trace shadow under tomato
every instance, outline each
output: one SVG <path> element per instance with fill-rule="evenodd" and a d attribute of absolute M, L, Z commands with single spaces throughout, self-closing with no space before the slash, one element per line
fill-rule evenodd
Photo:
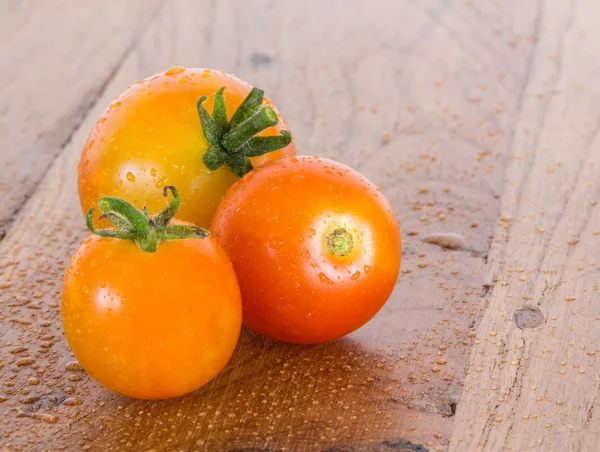
<path fill-rule="evenodd" d="M 405 390 L 418 372 L 410 363 L 400 366 L 390 355 L 392 350 L 366 346 L 364 342 L 348 337 L 327 343 L 311 346 L 282 343 L 262 336 L 244 327 L 236 350 L 230 362 L 220 375 L 199 390 L 179 398 L 160 401 L 141 401 L 115 396 L 109 407 L 111 422 L 104 422 L 103 434 L 92 439 L 92 444 L 102 450 L 103 444 L 111 444 L 126 432 L 131 443 L 146 449 L 159 448 L 167 444 L 173 449 L 190 450 L 200 445 L 202 450 L 218 450 L 264 446 L 278 450 L 290 444 L 301 444 L 314 450 L 328 449 L 332 442 L 320 443 L 325 436 L 363 431 L 365 422 L 371 438 L 382 441 L 404 434 L 404 414 L 413 394 Z M 396 422 L 392 430 L 373 416 L 382 411 L 391 414 Z M 362 439 L 352 436 L 350 442 Z"/>

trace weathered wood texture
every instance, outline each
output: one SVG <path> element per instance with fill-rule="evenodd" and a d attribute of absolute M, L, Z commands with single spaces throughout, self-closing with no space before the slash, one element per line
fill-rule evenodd
<path fill-rule="evenodd" d="M 112 1 L 109 8 L 104 2 L 70 0 L 30 1 L 1 0 L 0 6 L 0 160 L 2 167 L 0 174 L 0 238 L 5 234 L 7 226 L 26 199 L 32 194 L 47 168 L 61 151 L 82 122 L 91 105 L 96 103 L 112 73 L 118 70 L 123 60 L 130 52 L 135 36 L 139 34 L 152 15 L 158 13 L 159 0 L 136 0 L 124 2 Z"/>
<path fill-rule="evenodd" d="M 73 9 L 89 21 L 69 28 L 74 12 L 63 11 L 42 22 L 44 2 L 20 2 L 17 13 L 3 14 L 16 6 L 5 2 L 0 20 L 2 36 L 19 36 L 33 55 L 45 58 L 54 51 L 49 91 L 31 75 L 16 76 L 6 68 L 37 72 L 39 60 L 22 58 L 11 39 L 2 40 L 2 81 L 9 80 L 13 89 L 1 86 L 2 167 L 24 165 L 2 187 L 1 218 L 12 223 L 0 245 L 0 313 L 3 327 L 0 357 L 2 444 L 6 449 L 181 450 L 402 450 L 409 441 L 431 450 L 497 450 L 553 444 L 591 450 L 597 437 L 594 366 L 594 286 L 594 196 L 597 192 L 594 139 L 600 98 L 592 80 L 598 33 L 593 26 L 596 4 L 508 0 L 500 2 L 427 1 L 329 2 L 324 9 L 319 1 L 228 1 L 118 2 L 74 2 Z M 275 343 L 245 330 L 230 366 L 208 386 L 181 399 L 143 403 L 110 393 L 76 369 L 62 333 L 59 310 L 61 275 L 85 233 L 77 199 L 74 170 L 89 128 L 111 99 L 132 82 L 173 65 L 222 68 L 264 88 L 284 113 L 302 152 L 322 154 L 352 165 L 381 186 L 395 208 L 404 233 L 403 272 L 391 301 L 369 325 L 344 339 L 314 348 Z M 512 316 L 522 304 L 539 305 L 548 321 L 539 329 L 517 330 Z M 449 231 L 466 235 L 466 246 L 452 252 L 422 241 L 424 235 Z M 17 216 L 10 216 L 27 193 L 33 193 Z M 36 121 L 32 132 L 19 132 L 30 117 Z M 47 40 L 48 30 L 62 30 L 57 42 Z M 535 320 L 536 310 L 519 314 Z M 121 30 L 108 40 L 106 29 Z"/>
<path fill-rule="evenodd" d="M 460 401 L 450 449 L 454 451 L 516 450 L 596 451 L 600 440 L 599 390 L 600 318 L 600 276 L 598 264 L 600 244 L 600 141 L 598 136 L 600 120 L 600 87 L 594 81 L 599 70 L 600 30 L 597 25 L 600 9 L 598 2 L 581 1 L 577 2 L 547 2 L 541 14 L 537 48 L 526 87 L 522 111 L 515 131 L 502 206 L 503 217 L 496 227 L 486 277 L 493 284 L 470 357 L 463 396 Z M 539 310 L 543 316 L 528 327 L 520 329 L 516 321 Z"/>

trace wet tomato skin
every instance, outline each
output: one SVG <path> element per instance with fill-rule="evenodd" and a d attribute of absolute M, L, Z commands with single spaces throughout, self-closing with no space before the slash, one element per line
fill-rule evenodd
<path fill-rule="evenodd" d="M 199 96 L 208 96 L 203 105 L 212 113 L 215 93 L 222 86 L 226 87 L 224 93 L 229 119 L 252 88 L 249 84 L 224 72 L 205 69 L 173 68 L 165 72 L 139 81 L 117 96 L 94 125 L 83 150 L 78 167 L 78 186 L 81 206 L 85 215 L 101 196 L 119 196 L 138 206 L 146 206 L 151 214 L 161 211 L 165 204 L 155 196 L 156 190 L 168 185 L 176 186 L 183 197 L 178 218 L 202 227 L 208 227 L 221 198 L 237 178 L 228 167 L 224 166 L 214 171 L 208 170 L 201 159 L 209 146 L 202 130 L 196 106 Z M 255 167 L 269 161 L 296 154 L 293 140 L 287 147 L 262 156 L 250 158 Z M 274 108 L 280 120 L 278 124 L 261 132 L 260 136 L 274 136 L 287 127 L 273 104 L 265 98 L 265 104 Z M 100 226 L 109 226 L 101 221 Z"/>
<path fill-rule="evenodd" d="M 112 390 L 131 397 L 143 399 L 160 399 L 179 396 L 198 389 L 218 374 L 229 360 L 238 340 L 242 318 L 240 293 L 234 272 L 226 255 L 212 238 L 178 240 L 159 244 L 157 252 L 142 252 L 134 242 L 93 236 L 84 243 L 74 257 L 64 279 L 61 310 L 66 337 L 78 361 L 93 378 Z"/>
<path fill-rule="evenodd" d="M 311 344 L 333 340 L 354 331 L 374 316 L 387 301 L 395 286 L 400 268 L 401 246 L 399 226 L 390 205 L 378 188 L 357 172 L 339 163 L 317 157 L 304 156 L 282 159 L 254 170 L 234 185 L 223 199 L 213 221 L 211 232 L 228 254 L 236 271 L 242 294 L 244 323 L 259 333 L 285 342 Z M 350 238 L 351 248 L 330 249 L 330 244 L 340 234 Z"/>

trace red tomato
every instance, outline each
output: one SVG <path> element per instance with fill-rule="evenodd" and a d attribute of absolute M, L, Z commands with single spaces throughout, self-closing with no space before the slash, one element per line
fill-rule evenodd
<path fill-rule="evenodd" d="M 357 329 L 374 316 L 386 302 L 395 286 L 400 268 L 401 246 L 399 227 L 392 209 L 380 190 L 359 173 L 341 164 L 317 157 L 292 157 L 273 162 L 251 172 L 233 186 L 223 199 L 214 218 L 211 231 L 230 257 L 237 275 L 242 295 L 244 321 L 251 328 L 267 336 L 286 342 L 312 344 L 339 338 Z"/>

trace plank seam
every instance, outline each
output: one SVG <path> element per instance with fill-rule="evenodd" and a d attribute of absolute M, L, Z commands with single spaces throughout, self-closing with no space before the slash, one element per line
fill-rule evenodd
<path fill-rule="evenodd" d="M 107 89 L 137 45 L 141 37 L 160 13 L 166 3 L 166 0 L 162 0 L 156 7 L 146 22 L 136 30 L 130 43 L 125 49 L 122 55 L 117 59 L 116 63 L 107 76 L 97 88 L 92 89 L 85 94 L 81 103 L 70 116 L 74 121 L 71 131 L 58 147 L 58 151 L 54 152 L 45 169 L 40 175 L 38 179 L 25 194 L 21 203 L 4 223 L 0 223 L 0 244 L 3 241 L 15 224 L 19 215 L 27 205 L 30 199 L 36 192 L 58 158 L 63 154 L 75 135 L 85 122 L 91 110 L 93 110 L 97 103 L 103 96 Z"/>
<path fill-rule="evenodd" d="M 526 69 L 522 84 L 522 88 L 518 98 L 518 114 L 514 122 L 515 127 L 520 123 L 520 119 L 523 113 L 523 108 L 527 90 L 531 79 L 533 64 L 538 53 L 539 42 L 536 42 L 531 51 L 527 62 Z M 539 11 L 535 22 L 533 35 L 537 36 L 540 30 L 542 20 L 546 2 L 543 0 L 540 5 Z M 453 440 L 456 437 L 458 421 L 453 427 L 450 440 L 449 450 L 460 450 Z M 517 131 L 513 130 L 509 147 L 510 151 L 505 158 L 508 159 L 510 155 L 514 154 L 514 150 Z M 485 295 L 486 303 L 492 295 L 492 286 L 486 289 L 484 284 Z M 491 430 L 484 428 L 489 433 L 480 441 L 483 441 L 482 449 L 484 449 L 490 439 L 489 434 Z M 517 374 L 514 380 L 511 384 L 511 389 L 517 388 L 520 378 Z M 464 375 L 466 376 L 470 366 L 469 362 L 472 360 L 467 359 L 465 364 Z M 482 320 L 487 310 L 486 308 L 478 315 L 478 324 Z M 468 352 L 469 357 L 476 353 L 472 347 Z M 484 261 L 484 266 L 489 266 L 487 255 Z M 457 408 L 462 402 L 462 395 L 458 399 Z M 491 250 L 491 241 L 488 245 L 488 257 Z M 508 172 L 508 165 L 505 165 L 504 173 Z M 501 210 L 498 210 L 499 217 Z"/>

